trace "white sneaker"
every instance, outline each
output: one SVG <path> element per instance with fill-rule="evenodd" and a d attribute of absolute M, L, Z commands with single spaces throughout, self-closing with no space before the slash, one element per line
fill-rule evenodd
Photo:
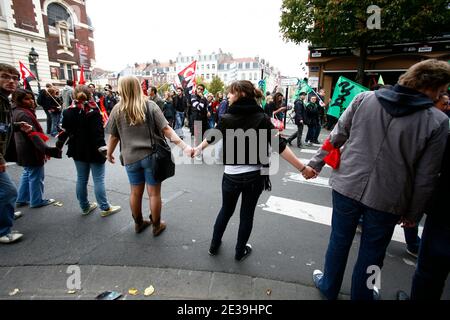
<path fill-rule="evenodd" d="M 100 215 L 103 217 L 106 217 L 121 211 L 121 207 L 119 206 L 110 206 L 109 210 L 101 211 Z"/>
<path fill-rule="evenodd" d="M 98 206 L 99 205 L 95 202 L 91 203 L 89 203 L 89 207 L 87 209 L 83 210 L 82 215 L 84 216 L 88 215 L 94 211 Z"/>
<path fill-rule="evenodd" d="M 0 237 L 0 243 L 7 244 L 13 243 L 17 241 L 23 237 L 23 234 L 15 232 L 12 232 L 4 236 Z"/>
<path fill-rule="evenodd" d="M 14 211 L 14 220 L 16 220 L 22 217 L 23 215 L 24 214 L 20 211 L 16 211 L 15 213 Z"/>

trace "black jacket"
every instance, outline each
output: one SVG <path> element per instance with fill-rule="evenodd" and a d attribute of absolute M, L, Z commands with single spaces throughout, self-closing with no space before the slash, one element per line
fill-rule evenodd
<path fill-rule="evenodd" d="M 182 95 L 181 99 L 178 95 L 175 95 L 173 99 L 173 104 L 177 112 L 187 112 L 188 105 L 188 101 L 185 95 Z"/>
<path fill-rule="evenodd" d="M 443 158 L 442 163 L 442 168 L 441 173 L 438 184 L 432 197 L 430 204 L 426 213 L 429 215 L 432 215 L 434 220 L 440 222 L 444 227 L 450 228 L 450 213 L 448 207 L 448 203 L 447 198 L 450 193 L 450 165 L 449 167 L 450 159 L 450 136 L 449 134 L 447 141 L 446 147 Z"/>
<path fill-rule="evenodd" d="M 269 148 L 278 131 L 274 129 L 269 116 L 266 115 L 261 107 L 257 104 L 255 100 L 242 98 L 229 107 L 228 113 L 224 114 L 216 128 L 221 131 L 223 139 L 223 164 L 228 165 L 268 165 L 270 155 Z M 286 140 L 280 137 L 276 137 L 279 139 L 278 151 L 280 154 L 286 149 Z M 206 139 L 210 144 L 216 140 L 209 134 Z M 251 141 L 250 137 L 253 131 L 255 133 L 256 141 Z M 260 150 L 260 146 L 264 146 L 264 150 Z M 234 141 L 229 141 L 229 139 L 234 139 Z M 244 144 L 239 143 L 240 140 Z M 232 145 L 233 150 L 230 149 Z"/>
<path fill-rule="evenodd" d="M 105 163 L 106 159 L 98 150 L 98 148 L 105 146 L 104 131 L 102 117 L 97 108 L 89 108 L 87 112 L 77 103 L 65 110 L 63 114 L 62 128 L 66 131 L 59 136 L 59 141 L 64 142 L 68 137 L 68 147 L 67 156 L 71 157 L 75 160 L 92 163 Z"/>
<path fill-rule="evenodd" d="M 320 109 L 321 107 L 317 104 L 319 103 L 313 103 L 311 102 L 307 104 L 305 112 L 305 117 L 304 121 L 307 126 L 316 126 L 320 125 Z"/>
<path fill-rule="evenodd" d="M 298 125 L 296 126 L 301 125 L 301 121 L 304 121 L 305 115 L 305 108 L 304 103 L 301 99 L 297 99 L 294 104 L 295 118 L 295 124 Z"/>

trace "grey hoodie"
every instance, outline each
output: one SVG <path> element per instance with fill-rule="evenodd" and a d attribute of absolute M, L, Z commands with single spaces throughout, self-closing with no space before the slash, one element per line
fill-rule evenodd
<path fill-rule="evenodd" d="M 383 89 L 376 92 L 365 92 L 357 96 L 341 117 L 329 137 L 333 146 L 341 149 L 341 162 L 339 168 L 333 171 L 330 181 L 332 189 L 371 208 L 381 211 L 416 219 L 419 214 L 423 213 L 432 193 L 439 175 L 450 121 L 446 115 L 433 106 L 433 102 L 425 95 L 414 90 L 397 85 L 392 89 Z M 319 172 L 324 165 L 323 159 L 328 153 L 321 148 L 308 164 Z"/>

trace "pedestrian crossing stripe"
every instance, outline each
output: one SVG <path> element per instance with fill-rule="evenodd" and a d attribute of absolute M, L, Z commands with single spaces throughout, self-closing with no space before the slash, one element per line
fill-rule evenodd
<path fill-rule="evenodd" d="M 303 220 L 324 225 L 331 226 L 332 214 L 332 208 L 330 207 L 318 205 L 310 203 L 274 196 L 270 196 L 266 204 L 260 205 L 263 211 L 279 214 Z M 398 225 L 397 225 L 391 240 L 398 242 L 405 243 L 404 232 L 402 228 Z M 421 236 L 423 230 L 423 226 L 419 226 L 419 236 Z"/>

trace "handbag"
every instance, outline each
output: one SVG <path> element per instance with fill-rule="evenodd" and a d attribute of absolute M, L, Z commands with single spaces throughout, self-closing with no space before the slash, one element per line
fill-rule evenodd
<path fill-rule="evenodd" d="M 284 129 L 284 121 L 282 121 L 278 119 L 273 116 L 272 115 L 271 121 L 275 129 L 277 129 L 279 131 L 283 131 Z"/>
<path fill-rule="evenodd" d="M 160 183 L 169 178 L 175 175 L 175 164 L 172 158 L 171 150 L 164 136 L 158 131 L 151 115 L 150 109 L 150 105 L 148 103 L 146 106 L 146 111 L 147 125 L 151 139 L 154 144 L 152 146 L 152 152 L 150 156 L 152 160 L 152 169 L 154 176 L 155 180 Z M 153 124 L 154 130 L 152 130 L 152 122 Z M 152 134 L 156 131 L 156 135 Z"/>

